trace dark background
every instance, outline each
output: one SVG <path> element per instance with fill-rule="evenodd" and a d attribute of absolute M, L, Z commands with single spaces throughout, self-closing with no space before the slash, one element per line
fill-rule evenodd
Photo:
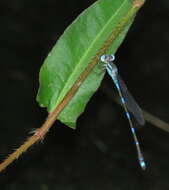
<path fill-rule="evenodd" d="M 114 189 L 119 190 L 124 189 L 128 190 L 149 189 L 147 190 L 169 189 L 169 134 L 147 123 L 148 124 L 137 132 L 147 164 L 147 171 L 142 171 L 138 164 L 136 151 L 130 131 L 128 122 L 125 117 L 123 111 L 119 106 L 115 104 L 109 92 L 105 90 L 107 87 L 112 89 L 112 94 L 114 93 L 112 81 L 106 76 L 100 88 L 90 101 L 85 111 L 78 120 L 77 127 L 75 131 L 65 126 L 57 121 L 45 138 L 44 142 L 35 145 L 4 171 L 0 175 L 0 190 L 51 190 L 55 189 L 60 190 L 109 190 Z M 35 99 L 38 88 L 38 78 L 39 70 L 46 56 L 58 38 L 69 24 L 75 19 L 75 17 L 95 1 L 89 0 L 58 1 L 56 0 L 17 0 L 13 1 L 5 0 L 0 0 L 0 81 L 1 85 L 0 98 L 0 160 L 2 160 L 25 140 L 31 130 L 40 126 L 47 116 L 47 112 L 43 109 L 39 107 Z M 121 74 L 132 94 L 143 108 L 155 115 L 168 122 L 169 105 L 168 101 L 169 91 L 168 79 L 169 71 L 169 0 L 148 0 L 139 13 L 127 37 L 119 49 L 116 56 L 117 63 Z"/>

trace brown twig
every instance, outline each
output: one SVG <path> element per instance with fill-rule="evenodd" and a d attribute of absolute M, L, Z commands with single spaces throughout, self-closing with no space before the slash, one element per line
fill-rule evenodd
<path fill-rule="evenodd" d="M 35 143 L 44 138 L 44 137 L 49 130 L 52 126 L 60 112 L 62 111 L 67 104 L 72 98 L 82 83 L 86 78 L 90 72 L 97 62 L 98 58 L 96 57 L 92 62 L 92 63 L 88 65 L 88 66 L 80 76 L 79 78 L 72 87 L 63 99 L 60 104 L 56 107 L 54 111 L 49 114 L 44 124 L 38 129 L 34 131 L 34 135 L 26 140 L 24 144 L 19 147 L 16 151 L 9 155 L 9 157 L 0 164 L 0 171 L 2 171 L 4 169 L 11 163 L 16 159 L 31 146 Z"/>

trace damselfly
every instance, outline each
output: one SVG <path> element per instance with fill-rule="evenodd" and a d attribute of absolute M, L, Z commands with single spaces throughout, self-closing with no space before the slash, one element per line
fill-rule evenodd
<path fill-rule="evenodd" d="M 115 56 L 113 55 L 102 55 L 100 59 L 102 62 L 106 63 L 106 69 L 108 73 L 112 79 L 118 91 L 122 105 L 123 105 L 127 119 L 128 119 L 131 131 L 132 132 L 136 147 L 138 156 L 139 163 L 142 169 L 145 170 L 146 168 L 146 166 L 143 155 L 140 148 L 139 142 L 136 135 L 135 129 L 133 125 L 129 111 L 132 113 L 140 125 L 144 125 L 145 123 L 145 121 L 142 112 L 140 108 L 136 102 L 127 89 L 126 85 L 125 84 L 118 73 L 118 70 L 116 66 L 113 62 L 115 58 Z"/>

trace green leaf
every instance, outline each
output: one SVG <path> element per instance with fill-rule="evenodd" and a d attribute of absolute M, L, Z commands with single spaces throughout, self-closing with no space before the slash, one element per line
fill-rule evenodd
<path fill-rule="evenodd" d="M 52 112 L 59 104 L 73 85 L 95 56 L 107 51 L 115 53 L 123 40 L 129 28 L 138 9 L 138 7 L 134 3 L 140 0 L 99 0 L 83 12 L 65 31 L 46 58 L 44 63 L 41 68 L 40 73 L 40 86 L 37 97 L 37 100 L 42 107 L 47 107 L 48 111 Z M 58 119 L 70 127 L 75 128 L 75 124 L 78 117 L 84 110 L 87 103 L 93 94 L 98 88 L 104 75 L 101 67 L 98 63 L 93 70 L 82 84 L 76 93 L 59 115 Z"/>

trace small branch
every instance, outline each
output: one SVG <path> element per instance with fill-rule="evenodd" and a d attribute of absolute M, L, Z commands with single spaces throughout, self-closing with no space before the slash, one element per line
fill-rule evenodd
<path fill-rule="evenodd" d="M 157 117 L 142 109 L 142 110 L 145 120 L 154 126 L 163 130 L 167 132 L 169 132 L 169 124 L 163 121 Z M 103 91 L 107 96 L 113 100 L 118 104 L 121 106 L 122 106 L 121 102 L 119 100 L 119 96 L 114 95 L 114 93 L 112 93 L 112 90 L 106 86 L 104 86 L 103 89 L 104 89 Z"/>
<path fill-rule="evenodd" d="M 151 114 L 144 110 L 142 110 L 143 112 L 143 116 L 144 114 L 145 120 L 146 120 L 154 126 L 155 126 L 167 132 L 169 132 L 169 124 L 163 121 L 157 117 Z"/>
<path fill-rule="evenodd" d="M 97 56 L 88 66 L 82 73 L 79 78 L 72 87 L 67 94 L 63 99 L 60 104 L 56 107 L 54 111 L 49 114 L 44 124 L 38 129 L 34 131 L 34 135 L 26 140 L 24 144 L 19 147 L 16 151 L 9 155 L 0 165 L 0 172 L 3 170 L 11 163 L 16 159 L 31 146 L 40 140 L 43 139 L 46 134 L 52 126 L 60 112 L 62 111 L 67 104 L 72 98 L 82 83 L 84 81 L 98 61 L 98 60 Z"/>

